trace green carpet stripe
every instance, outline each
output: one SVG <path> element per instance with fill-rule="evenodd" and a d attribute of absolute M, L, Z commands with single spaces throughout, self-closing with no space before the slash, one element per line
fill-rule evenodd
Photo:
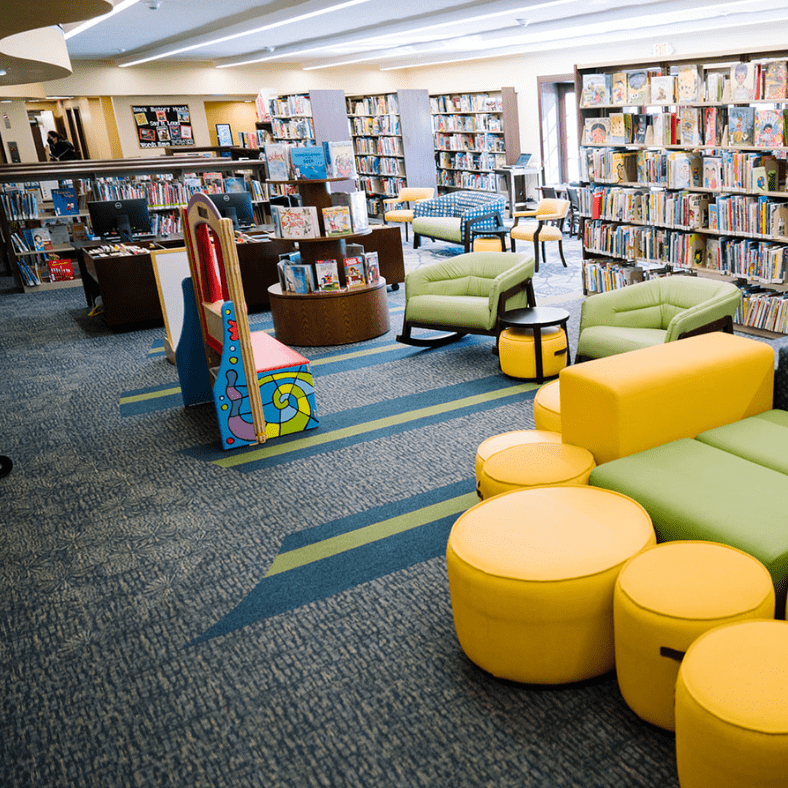
<path fill-rule="evenodd" d="M 268 458 L 360 435 L 383 428 L 406 423 L 434 415 L 438 415 L 474 405 L 520 394 L 538 387 L 537 383 L 525 383 L 457 400 L 355 425 L 342 429 L 312 434 L 301 439 L 279 444 L 266 444 L 263 448 L 239 455 L 235 455 L 216 460 L 213 464 L 223 467 L 234 467 L 259 460 L 264 457 Z"/>
<path fill-rule="evenodd" d="M 157 391 L 132 395 L 120 398 L 120 405 L 127 404 L 154 399 L 173 395 L 181 392 L 181 386 L 174 386 L 174 387 Z"/>
<path fill-rule="evenodd" d="M 404 347 L 401 343 L 396 342 L 369 349 L 343 354 L 339 356 L 332 356 L 310 361 L 310 366 L 317 366 L 342 360 L 347 360 L 387 352 L 394 348 L 400 348 Z"/>
<path fill-rule="evenodd" d="M 305 546 L 277 556 L 266 576 L 272 576 L 388 537 L 467 510 L 479 502 L 476 492 L 470 493 L 353 531 L 330 538 L 312 545 Z"/>

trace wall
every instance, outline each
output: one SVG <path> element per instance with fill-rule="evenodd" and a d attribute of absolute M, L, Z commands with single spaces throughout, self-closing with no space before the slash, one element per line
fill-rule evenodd
<path fill-rule="evenodd" d="M 204 106 L 209 133 L 212 145 L 219 145 L 215 128 L 217 123 L 230 123 L 234 144 L 239 145 L 238 132 L 254 132 L 256 128 L 257 115 L 255 102 L 249 100 L 244 101 L 205 101 Z"/>

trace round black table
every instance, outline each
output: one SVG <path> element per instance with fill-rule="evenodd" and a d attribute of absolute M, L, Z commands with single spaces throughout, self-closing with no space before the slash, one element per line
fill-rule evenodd
<path fill-rule="evenodd" d="M 570 315 L 566 310 L 554 307 L 534 307 L 513 310 L 502 314 L 499 319 L 500 328 L 532 329 L 534 334 L 534 343 L 536 378 L 538 382 L 542 383 L 544 379 L 541 334 L 541 329 L 547 327 L 558 326 L 562 328 L 567 336 L 567 365 L 571 364 L 567 326 Z"/>

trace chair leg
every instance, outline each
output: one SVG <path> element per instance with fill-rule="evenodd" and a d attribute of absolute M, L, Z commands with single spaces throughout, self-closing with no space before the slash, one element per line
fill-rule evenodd
<path fill-rule="evenodd" d="M 544 242 L 542 242 L 541 245 L 542 259 L 546 261 L 546 247 Z"/>
<path fill-rule="evenodd" d="M 534 243 L 534 254 L 535 264 L 534 270 L 537 274 L 539 270 L 540 255 L 539 252 L 539 244 L 536 240 Z"/>
<path fill-rule="evenodd" d="M 568 267 L 566 261 L 564 257 L 562 246 L 562 240 L 559 240 L 558 243 L 559 253 L 564 267 Z"/>
<path fill-rule="evenodd" d="M 414 232 L 413 243 L 413 248 L 417 250 L 420 246 L 420 236 Z"/>
<path fill-rule="evenodd" d="M 406 222 L 404 223 L 405 235 L 405 242 L 408 242 L 408 223 Z"/>
<path fill-rule="evenodd" d="M 515 252 L 516 250 L 516 242 L 514 237 L 510 235 L 511 248 L 511 252 Z"/>

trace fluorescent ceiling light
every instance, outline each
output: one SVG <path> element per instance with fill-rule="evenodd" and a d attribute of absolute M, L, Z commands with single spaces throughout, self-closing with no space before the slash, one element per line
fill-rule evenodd
<path fill-rule="evenodd" d="M 65 33 L 63 37 L 67 40 L 90 28 L 95 25 L 108 19 L 118 13 L 136 4 L 139 0 L 121 0 L 110 12 L 94 18 L 87 20 L 81 24 Z"/>
<path fill-rule="evenodd" d="M 298 15 L 290 18 L 238 33 L 225 36 L 196 44 L 176 49 L 160 54 L 121 64 L 120 67 L 126 67 L 152 61 L 170 56 L 251 35 L 302 21 L 365 3 L 370 0 L 345 0 L 345 1 L 329 7 Z"/>

